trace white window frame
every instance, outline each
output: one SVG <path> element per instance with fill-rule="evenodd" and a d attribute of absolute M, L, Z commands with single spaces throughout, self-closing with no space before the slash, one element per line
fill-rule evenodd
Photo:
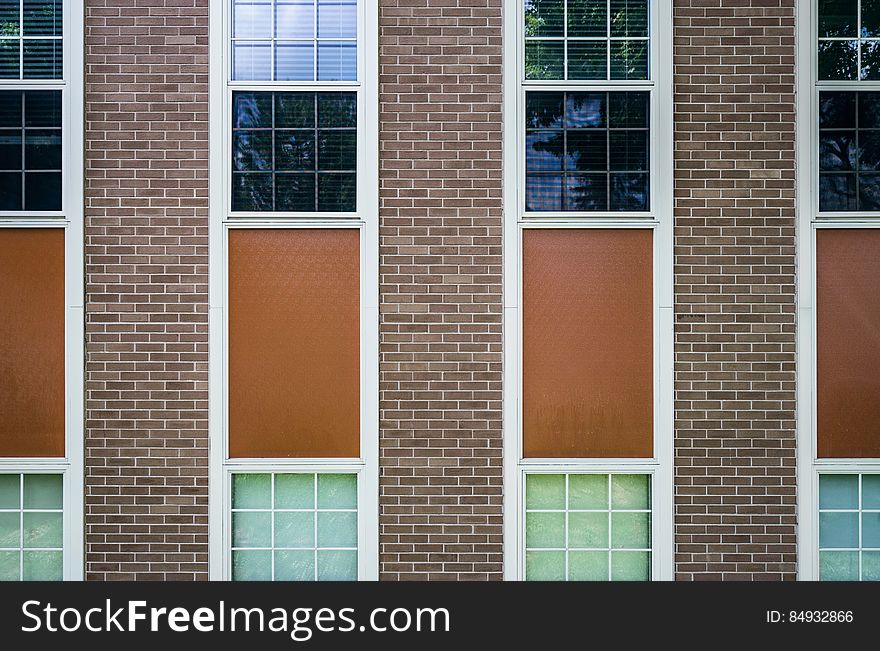
<path fill-rule="evenodd" d="M 269 82 L 231 81 L 231 0 L 223 0 L 210 7 L 210 141 L 224 144 L 210 151 L 209 301 L 209 423 L 210 445 L 209 476 L 209 574 L 212 580 L 231 580 L 231 475 L 237 472 L 271 472 L 354 473 L 358 478 L 358 580 L 378 579 L 378 457 L 379 301 L 378 204 L 378 12 L 375 5 L 364 0 L 358 2 L 358 82 Z M 227 364 L 227 244 L 230 229 L 354 228 L 360 230 L 360 457 L 347 459 L 230 459 L 227 452 L 228 435 Z M 357 213 L 319 213 L 231 212 L 231 191 L 232 91 L 356 91 L 358 106 L 357 167 Z"/>
<path fill-rule="evenodd" d="M 505 201 L 504 220 L 504 431 L 504 575 L 507 580 L 525 579 L 524 499 L 524 476 L 530 472 L 575 473 L 579 472 L 647 474 L 651 476 L 652 516 L 652 580 L 670 580 L 674 577 L 673 442 L 673 345 L 674 341 L 673 250 L 672 26 L 672 3 L 650 2 L 650 81 L 524 81 L 523 0 L 507 0 L 504 21 L 504 60 L 517 62 L 504 68 L 504 113 L 516 119 L 504 119 L 504 142 L 516 145 L 505 147 L 503 180 Z M 522 459 L 522 388 L 522 233 L 527 229 L 553 229 L 644 229 L 653 231 L 654 340 L 654 457 L 650 459 Z M 539 91 L 566 90 L 634 90 L 650 92 L 650 212 L 581 212 L 525 213 L 525 135 L 524 102 L 526 89 Z"/>
<path fill-rule="evenodd" d="M 816 236 L 821 229 L 880 229 L 880 212 L 819 212 L 818 115 L 818 97 L 821 90 L 880 91 L 880 80 L 818 81 L 818 4 L 816 0 L 798 0 L 797 82 L 797 169 L 797 240 L 799 244 L 797 268 L 797 431 L 798 575 L 799 580 L 819 580 L 819 496 L 818 483 L 820 474 L 857 474 L 880 473 L 880 458 L 820 459 L 817 453 L 817 384 L 816 265 Z"/>
<path fill-rule="evenodd" d="M 84 469 L 83 461 L 84 403 L 84 317 L 83 194 L 83 70 L 84 57 L 83 28 L 84 9 L 82 0 L 65 0 L 63 7 L 63 78 L 59 80 L 0 80 L 0 90 L 61 90 L 62 97 L 62 211 L 0 211 L 0 228 L 62 229 L 64 233 L 65 283 L 65 456 L 56 458 L 0 458 L 0 474 L 61 474 L 63 478 L 63 580 L 82 580 L 84 576 Z"/>

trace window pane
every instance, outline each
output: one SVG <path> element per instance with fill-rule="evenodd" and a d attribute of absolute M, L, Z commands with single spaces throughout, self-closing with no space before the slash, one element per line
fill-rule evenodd
<path fill-rule="evenodd" d="M 271 174 L 250 174 L 234 173 L 232 181 L 232 211 L 259 211 L 264 212 L 273 210 L 273 180 Z"/>
<path fill-rule="evenodd" d="M 589 80 L 606 79 L 608 75 L 608 43 L 604 41 L 568 41 L 568 79 L 577 80 Z"/>
<path fill-rule="evenodd" d="M 0 512 L 0 548 L 17 548 L 21 546 L 21 516 L 19 512 Z M 18 480 L 20 478 L 16 475 L 14 479 Z"/>
<path fill-rule="evenodd" d="M 568 548 L 596 548 L 607 549 L 609 545 L 609 523 L 608 514 L 604 512 L 592 512 L 588 513 L 568 513 Z"/>
<path fill-rule="evenodd" d="M 348 170 L 353 171 L 356 167 L 357 135 L 355 131 L 328 131 L 320 130 L 318 134 L 318 170 Z"/>
<path fill-rule="evenodd" d="M 232 579 L 238 581 L 268 581 L 272 579 L 272 551 L 264 551 L 238 550 L 232 552 Z"/>
<path fill-rule="evenodd" d="M 234 0 L 232 28 L 233 38 L 272 38 L 272 3 L 268 1 L 250 0 Z"/>
<path fill-rule="evenodd" d="M 566 544 L 565 527 L 565 513 L 561 512 L 550 513 L 538 512 L 527 512 L 526 517 L 526 548 L 565 548 Z"/>
<path fill-rule="evenodd" d="M 611 79 L 641 80 L 649 78 L 649 61 L 648 40 L 622 40 L 612 42 L 611 59 Z"/>
<path fill-rule="evenodd" d="M 631 475 L 618 474 L 612 475 L 611 488 L 611 497 L 612 509 L 619 510 L 642 510 L 650 508 L 650 481 L 648 475 Z"/>
<path fill-rule="evenodd" d="M 24 476 L 23 504 L 25 509 L 63 509 L 63 479 L 61 475 L 53 474 L 29 474 Z"/>
<path fill-rule="evenodd" d="M 819 520 L 819 534 L 820 548 L 827 549 L 832 548 L 859 548 L 859 518 L 858 513 L 840 512 L 821 512 Z"/>
<path fill-rule="evenodd" d="M 271 503 L 270 475 L 264 474 L 241 473 L 233 475 L 232 482 L 232 500 L 233 508 L 240 509 L 265 509 L 270 507 Z"/>
<path fill-rule="evenodd" d="M 26 581 L 60 581 L 63 577 L 63 553 L 59 551 L 25 551 L 23 554 L 23 579 Z"/>
<path fill-rule="evenodd" d="M 318 507 L 324 509 L 355 509 L 357 504 L 357 476 L 352 474 L 320 474 L 318 478 Z"/>
<path fill-rule="evenodd" d="M 617 551 L 611 552 L 611 577 L 612 581 L 646 581 L 650 579 L 651 573 L 651 552 Z"/>
<path fill-rule="evenodd" d="M 356 210 L 356 178 L 354 174 L 346 173 L 342 174 L 338 173 L 329 174 L 319 173 L 318 178 L 318 212 L 352 212 Z"/>
<path fill-rule="evenodd" d="M 20 580 L 21 574 L 20 570 L 21 560 L 21 551 L 0 551 L 0 581 L 16 581 Z"/>
<path fill-rule="evenodd" d="M 25 137 L 25 170 L 61 170 L 62 153 L 61 130 L 37 130 L 26 130 Z"/>
<path fill-rule="evenodd" d="M 560 41 L 528 41 L 525 45 L 525 78 L 529 80 L 539 80 L 562 79 L 564 71 L 564 43 Z"/>
<path fill-rule="evenodd" d="M 22 130 L 8 130 L 4 129 L 0 131 L 0 169 L 18 171 L 23 169 L 23 153 Z"/>
<path fill-rule="evenodd" d="M 310 130 L 294 130 L 290 131 L 275 131 L 275 164 L 277 170 L 315 170 L 315 132 Z"/>
<path fill-rule="evenodd" d="M 862 36 L 872 37 L 876 37 L 880 36 L 880 0 L 861 0 L 861 24 Z"/>
<path fill-rule="evenodd" d="M 275 552 L 275 580 L 282 581 L 311 581 L 315 580 L 315 552 L 311 550 L 306 551 L 300 550 L 282 550 Z"/>
<path fill-rule="evenodd" d="M 317 536 L 317 543 L 319 547 L 329 548 L 344 547 L 357 547 L 357 511 L 328 511 L 318 513 L 317 520 L 318 531 Z"/>
<path fill-rule="evenodd" d="M 348 550 L 318 550 L 317 555 L 317 579 L 320 581 L 353 581 L 357 579 L 358 570 L 357 565 L 357 552 Z"/>
<path fill-rule="evenodd" d="M 526 551 L 526 580 L 545 581 L 560 581 L 566 579 L 565 564 L 566 553 L 563 551 Z"/>
<path fill-rule="evenodd" d="M 569 493 L 568 500 L 570 509 L 596 509 L 607 510 L 609 503 L 609 476 L 601 474 L 574 474 L 569 476 Z"/>
<path fill-rule="evenodd" d="M 20 56 L 21 42 L 18 40 L 8 39 L 0 40 L 0 78 L 5 79 L 18 79 L 20 76 Z"/>
<path fill-rule="evenodd" d="M 819 508 L 824 510 L 843 509 L 859 509 L 859 475 L 822 474 L 819 479 Z"/>
<path fill-rule="evenodd" d="M 823 37 L 856 37 L 858 22 L 858 0 L 818 0 L 818 36 Z"/>
<path fill-rule="evenodd" d="M 823 80 L 850 80 L 857 79 L 858 41 L 820 41 L 818 47 L 818 79 Z"/>
<path fill-rule="evenodd" d="M 276 7 L 276 14 L 277 18 L 276 33 L 277 38 L 314 38 L 314 0 L 296 0 L 290 1 L 278 0 Z"/>
<path fill-rule="evenodd" d="M 856 131 L 846 131 L 842 132 L 832 131 L 824 131 L 820 135 L 819 169 L 825 171 L 854 171 L 856 167 Z"/>
<path fill-rule="evenodd" d="M 240 80 L 251 80 L 256 81 L 272 79 L 272 47 L 269 43 L 250 42 L 234 42 L 232 47 L 233 79 Z"/>
<path fill-rule="evenodd" d="M 272 514 L 268 511 L 261 512 L 237 511 L 232 514 L 232 547 L 244 547 L 267 548 L 272 546 L 271 534 L 272 520 Z"/>
<path fill-rule="evenodd" d="M 35 211 L 54 211 L 61 210 L 62 177 L 60 172 L 25 172 L 25 188 L 24 209 Z"/>
<path fill-rule="evenodd" d="M 318 38 L 357 38 L 357 6 L 355 0 L 319 0 L 318 9 Z"/>
<path fill-rule="evenodd" d="M 238 92 L 233 94 L 233 128 L 272 128 L 272 95 L 268 93 L 256 93 Z"/>
<path fill-rule="evenodd" d="M 608 35 L 608 17 L 606 0 L 568 0 L 567 4 L 568 18 L 568 37 L 603 37 Z"/>
<path fill-rule="evenodd" d="M 352 93 L 320 93 L 317 97 L 317 127 L 322 128 L 333 128 L 340 127 L 355 128 L 357 124 L 357 112 L 356 95 Z"/>
<path fill-rule="evenodd" d="M 864 474 L 862 477 L 862 508 L 867 509 L 880 509 L 880 474 Z M 820 502 L 820 509 L 822 507 Z"/>
<path fill-rule="evenodd" d="M 315 474 L 300 474 L 290 473 L 275 475 L 275 507 L 287 509 L 313 509 L 315 504 Z"/>
<path fill-rule="evenodd" d="M 23 10 L 23 33 L 28 36 L 62 36 L 63 0 L 23 0 L 22 4 Z"/>
<path fill-rule="evenodd" d="M 647 0 L 610 0 L 611 12 L 611 37 L 647 37 L 649 20 Z"/>
<path fill-rule="evenodd" d="M 561 474 L 529 474 L 526 478 L 526 508 L 539 510 L 544 509 L 556 509 L 561 510 L 565 508 L 566 500 L 566 476 Z"/>
<path fill-rule="evenodd" d="M 564 0 L 525 0 L 524 9 L 524 32 L 526 37 L 548 36 L 559 37 L 564 36 Z"/>
<path fill-rule="evenodd" d="M 865 80 L 875 80 L 880 79 L 880 41 L 863 41 L 861 51 L 861 70 L 860 79 Z"/>
<path fill-rule="evenodd" d="M 607 581 L 609 578 L 609 553 L 605 551 L 573 551 L 569 553 L 568 579 L 572 581 Z"/>
<path fill-rule="evenodd" d="M 280 212 L 312 212 L 317 210 L 316 179 L 315 174 L 277 174 L 275 178 L 275 194 L 276 210 Z"/>
<path fill-rule="evenodd" d="M 270 171 L 272 167 L 272 132 L 252 131 L 238 131 L 233 134 L 232 156 L 233 160 L 233 169 L 237 171 Z"/>
<path fill-rule="evenodd" d="M 853 581 L 859 579 L 859 552 L 828 552 L 824 551 L 820 553 L 820 580 L 825 581 Z"/>
<path fill-rule="evenodd" d="M 313 548 L 315 544 L 315 520 L 314 513 L 309 511 L 295 512 L 275 512 L 274 531 L 274 547 L 289 548 Z"/>
<path fill-rule="evenodd" d="M 296 81 L 313 80 L 315 75 L 314 64 L 314 43 L 290 43 L 278 42 L 276 49 L 276 80 L 283 81 Z"/>
<path fill-rule="evenodd" d="M 348 81 L 356 79 L 357 66 L 356 55 L 356 45 L 352 43 L 324 41 L 318 43 L 318 80 L 325 81 Z"/>
<path fill-rule="evenodd" d="M 20 507 L 21 497 L 20 475 L 16 474 L 0 474 L 0 509 L 17 509 Z"/>

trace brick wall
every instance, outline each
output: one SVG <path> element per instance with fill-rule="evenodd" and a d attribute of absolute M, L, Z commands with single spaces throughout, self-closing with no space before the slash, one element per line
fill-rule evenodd
<path fill-rule="evenodd" d="M 208 114 L 208 0 L 86 0 L 85 34 L 86 94 L 85 246 L 86 262 L 86 575 L 88 579 L 207 579 L 207 338 Z"/>
<path fill-rule="evenodd" d="M 501 168 L 502 0 L 380 0 L 380 284 L 380 432 L 381 460 L 380 499 L 380 571 L 382 579 L 500 579 L 502 575 L 502 499 L 501 376 L 502 354 Z"/>
<path fill-rule="evenodd" d="M 795 491 L 795 96 L 795 0 L 674 0 L 675 32 L 675 103 L 676 443 L 676 566 L 678 579 L 793 579 L 795 575 L 796 516 Z"/>

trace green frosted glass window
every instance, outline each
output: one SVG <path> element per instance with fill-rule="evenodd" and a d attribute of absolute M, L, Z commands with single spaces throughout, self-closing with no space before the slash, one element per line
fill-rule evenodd
<path fill-rule="evenodd" d="M 880 80 L 880 4 L 875 0 L 818 0 L 817 36 L 818 40 L 818 80 Z"/>
<path fill-rule="evenodd" d="M 530 473 L 525 476 L 525 575 L 527 580 L 650 580 L 652 551 L 651 514 L 651 484 L 650 475 L 581 473 L 557 474 Z"/>
<path fill-rule="evenodd" d="M 821 580 L 840 581 L 855 580 L 880 581 L 880 494 L 880 474 L 836 474 L 828 473 L 819 475 L 819 576 Z"/>
<path fill-rule="evenodd" d="M 523 0 L 523 23 L 525 43 L 524 76 L 526 80 L 649 80 L 650 16 L 648 0 Z"/>
<path fill-rule="evenodd" d="M 64 518 L 63 513 L 63 476 L 59 474 L 9 474 L 0 474 L 0 581 L 35 580 L 46 581 L 63 579 Z"/>
<path fill-rule="evenodd" d="M 231 566 L 233 580 L 357 580 L 358 550 L 357 475 L 348 473 L 237 473 L 232 475 Z"/>

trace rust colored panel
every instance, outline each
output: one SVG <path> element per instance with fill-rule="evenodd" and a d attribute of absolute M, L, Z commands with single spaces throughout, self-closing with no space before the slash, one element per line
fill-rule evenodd
<path fill-rule="evenodd" d="M 334 458 L 359 456 L 360 317 L 359 312 L 359 230 L 347 229 L 266 229 L 230 230 L 229 235 L 229 455 L 238 458 Z"/>
<path fill-rule="evenodd" d="M 618 458 L 648 458 L 653 456 L 653 297 L 652 232 L 644 229 L 526 229 L 523 233 L 523 457 Z"/>
<path fill-rule="evenodd" d="M 841 458 L 880 457 L 880 229 L 820 229 L 817 233 L 817 287 L 816 291 L 817 329 L 817 416 L 818 457 Z"/>
<path fill-rule="evenodd" d="M 65 274 L 63 229 L 23 228 L 0 228 L 0 303 L 3 313 L 0 323 L 0 457 L 63 457 L 65 453 L 65 328 Z"/>

